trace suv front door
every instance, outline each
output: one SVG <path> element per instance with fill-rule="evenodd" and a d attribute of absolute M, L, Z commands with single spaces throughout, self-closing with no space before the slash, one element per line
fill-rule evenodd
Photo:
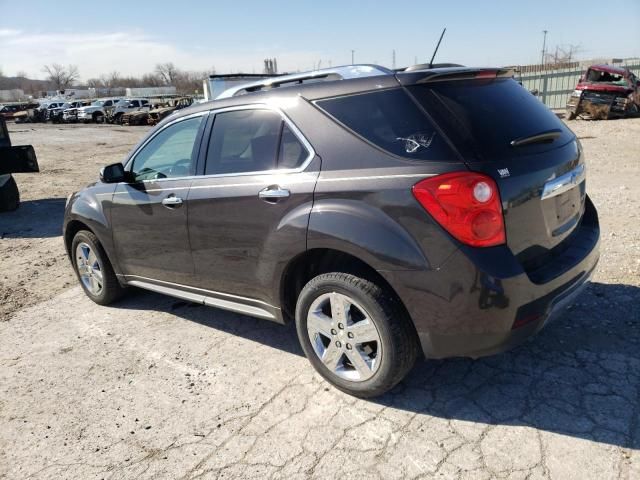
<path fill-rule="evenodd" d="M 193 281 L 193 264 L 189 247 L 186 198 L 192 181 L 207 113 L 182 118 L 169 124 L 158 132 L 133 155 L 126 168 L 131 178 L 130 183 L 118 184 L 114 193 L 111 211 L 113 238 L 120 267 L 129 280 L 156 280 L 184 284 Z"/>
<path fill-rule="evenodd" d="M 274 305 L 278 300 L 273 298 L 274 277 L 282 266 L 283 252 L 303 252 L 306 248 L 306 231 L 313 198 L 313 192 L 320 168 L 320 160 L 315 154 L 311 146 L 292 123 L 279 111 L 261 107 L 237 108 L 216 112 L 211 130 L 203 174 L 195 179 L 188 196 L 190 240 L 198 284 L 216 298 L 264 307 L 264 303 Z"/>

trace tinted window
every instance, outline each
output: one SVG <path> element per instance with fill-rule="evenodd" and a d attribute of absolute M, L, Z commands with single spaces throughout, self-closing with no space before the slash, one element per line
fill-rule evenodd
<path fill-rule="evenodd" d="M 204 117 L 200 116 L 178 122 L 167 127 L 155 136 L 134 158 L 132 170 L 137 181 L 144 180 L 188 176 L 194 174 L 194 161 L 196 153 L 195 142 L 199 129 Z"/>
<path fill-rule="evenodd" d="M 278 158 L 278 168 L 287 169 L 291 169 L 299 167 L 304 163 L 309 154 L 307 150 L 285 122 L 282 132 L 281 140 Z"/>
<path fill-rule="evenodd" d="M 379 147 L 396 155 L 413 159 L 450 161 L 454 160 L 453 155 L 445 141 L 436 131 L 433 125 L 420 109 L 401 88 L 335 98 L 316 102 L 320 107 L 347 127 Z"/>
<path fill-rule="evenodd" d="M 564 144 L 573 138 L 572 134 L 558 118 L 535 97 L 512 79 L 492 80 L 460 80 L 448 82 L 432 82 L 427 84 L 408 87 L 410 91 L 429 112 L 452 140 L 467 153 L 471 151 L 485 160 L 497 160 L 503 157 L 521 154 L 537 153 Z M 562 131 L 562 137 L 551 144 L 534 144 L 516 149 L 511 147 L 510 141 L 547 131 L 557 129 Z"/>
<path fill-rule="evenodd" d="M 251 172 L 256 172 L 275 169 L 282 121 L 281 115 L 268 110 L 239 110 L 220 113 L 216 115 L 207 153 L 205 174 L 221 174 Z"/>

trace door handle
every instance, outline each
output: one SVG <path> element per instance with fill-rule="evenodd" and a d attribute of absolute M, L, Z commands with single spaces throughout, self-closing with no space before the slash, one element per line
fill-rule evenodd
<path fill-rule="evenodd" d="M 290 191 L 287 189 L 283 189 L 276 185 L 267 187 L 259 192 L 258 197 L 263 200 L 270 203 L 274 203 L 282 199 L 288 198 L 290 195 Z"/>
<path fill-rule="evenodd" d="M 168 208 L 176 208 L 182 205 L 183 201 L 182 198 L 172 195 L 163 199 L 162 202 L 163 206 L 167 207 Z"/>

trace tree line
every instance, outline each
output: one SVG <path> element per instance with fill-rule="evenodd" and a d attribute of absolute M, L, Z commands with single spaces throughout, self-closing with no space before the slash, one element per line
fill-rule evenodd
<path fill-rule="evenodd" d="M 215 71 L 214 67 L 209 71 L 188 71 L 180 69 L 171 62 L 156 64 L 153 71 L 140 76 L 128 76 L 122 75 L 116 70 L 98 77 L 90 78 L 81 84 L 78 66 L 55 63 L 43 66 L 42 71 L 45 75 L 45 80 L 30 80 L 25 73 L 20 71 L 15 77 L 5 77 L 0 69 L 0 89 L 20 89 L 29 94 L 36 94 L 43 90 L 62 90 L 74 87 L 107 88 L 123 88 L 175 86 L 178 93 L 187 94 L 202 93 L 202 81 Z"/>

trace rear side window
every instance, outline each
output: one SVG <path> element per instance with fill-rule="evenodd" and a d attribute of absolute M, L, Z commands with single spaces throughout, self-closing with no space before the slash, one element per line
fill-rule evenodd
<path fill-rule="evenodd" d="M 515 155 L 537 153 L 565 144 L 574 137 L 560 120 L 534 96 L 512 79 L 499 79 L 483 80 L 477 79 L 435 82 L 407 87 L 408 89 L 445 131 L 448 137 L 466 154 L 472 153 L 488 162 Z M 554 129 L 560 129 L 562 136 L 551 144 L 533 144 L 525 148 L 511 148 L 511 141 Z"/>
<path fill-rule="evenodd" d="M 301 166 L 310 153 L 277 112 L 261 109 L 248 109 L 220 113 L 216 114 L 208 149 L 205 170 L 205 175 L 220 174 L 234 174 L 253 172 L 263 172 L 278 169 L 292 169 Z"/>
<path fill-rule="evenodd" d="M 317 105 L 343 125 L 368 141 L 392 154 L 411 159 L 441 161 L 456 161 L 454 154 L 442 136 L 438 133 L 429 119 L 414 102 L 403 89 L 390 89 L 317 101 Z"/>
<path fill-rule="evenodd" d="M 277 113 L 266 110 L 240 110 L 216 114 L 207 155 L 205 175 L 256 172 L 275 169 L 278 144 L 282 119 Z"/>
<path fill-rule="evenodd" d="M 285 122 L 283 126 L 278 158 L 278 168 L 283 169 L 292 169 L 301 166 L 309 155 L 309 153 L 306 148 Z"/>

